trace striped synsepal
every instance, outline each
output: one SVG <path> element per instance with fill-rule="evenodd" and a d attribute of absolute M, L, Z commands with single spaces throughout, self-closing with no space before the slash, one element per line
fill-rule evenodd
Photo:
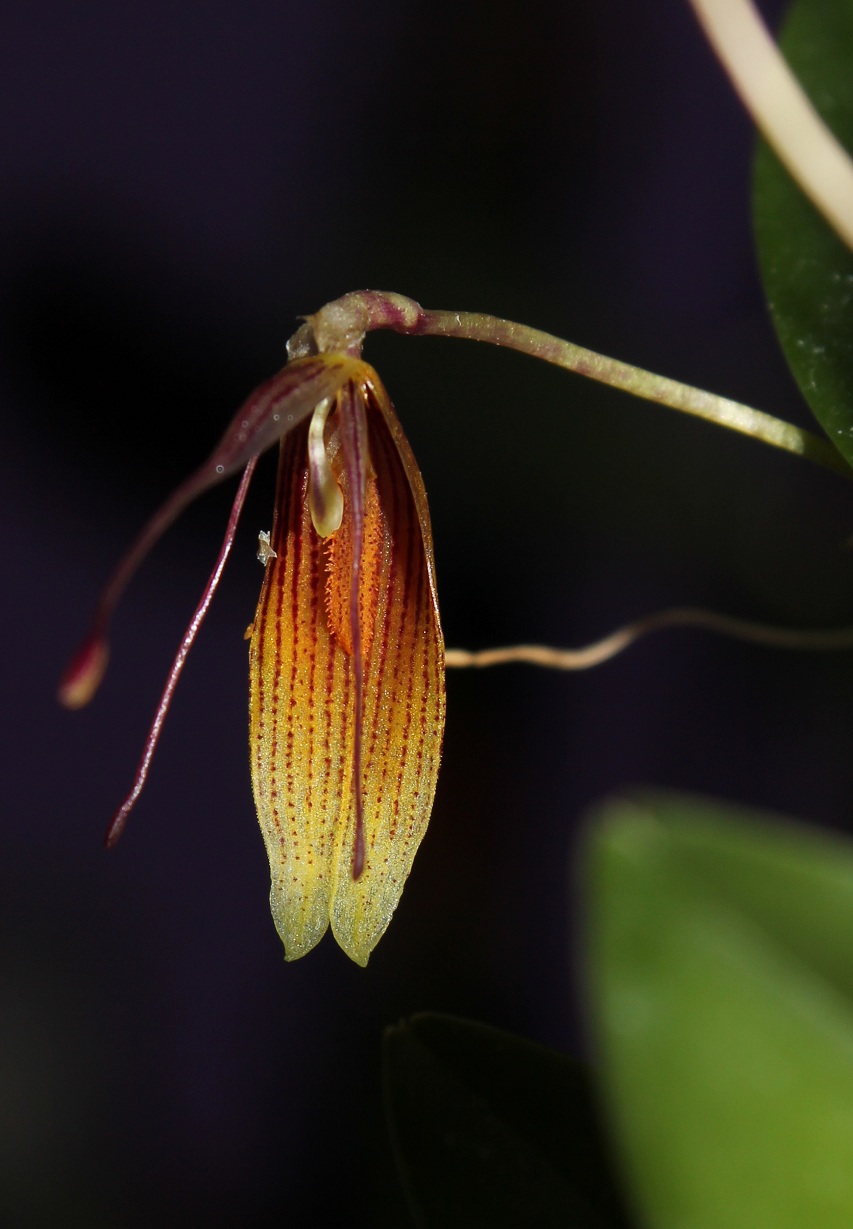
<path fill-rule="evenodd" d="M 320 940 L 330 921 L 339 944 L 362 966 L 389 923 L 428 822 L 434 796 L 444 724 L 444 648 L 435 598 L 430 530 L 422 482 L 400 427 L 389 425 L 390 403 L 371 367 L 360 363 L 365 378 L 342 389 L 338 397 L 362 397 L 367 418 L 369 457 L 360 536 L 346 522 L 355 501 L 347 498 L 347 478 L 333 419 L 329 425 L 330 454 L 344 493 L 344 519 L 338 534 L 324 540 L 313 529 L 307 497 L 307 425 L 294 432 L 282 445 L 272 547 L 252 636 L 250 654 L 250 733 L 252 776 L 256 804 L 270 862 L 272 912 L 289 960 L 305 954 Z M 356 713 L 351 636 L 347 632 L 352 554 L 346 543 L 361 539 L 359 615 L 363 661 L 363 714 Z M 356 818 L 353 764 L 356 726 L 361 721 L 365 863 L 359 878 L 352 876 Z"/>

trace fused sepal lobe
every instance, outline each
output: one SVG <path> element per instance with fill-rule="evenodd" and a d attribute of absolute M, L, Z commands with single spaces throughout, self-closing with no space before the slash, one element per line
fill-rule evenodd
<path fill-rule="evenodd" d="M 353 362 L 353 377 L 340 391 L 326 428 L 328 455 L 345 500 L 340 531 L 322 539 L 313 527 L 308 493 L 307 424 L 282 442 L 272 547 L 277 554 L 268 561 L 250 648 L 250 730 L 253 788 L 270 863 L 272 912 L 290 960 L 313 948 L 331 921 L 337 940 L 353 959 L 363 965 L 390 920 L 430 817 L 444 726 L 444 649 L 435 597 L 430 528 L 421 479 L 386 395 L 371 367 Z"/>
<path fill-rule="evenodd" d="M 373 633 L 364 659 L 364 704 L 362 774 L 365 832 L 365 872 L 357 879 L 346 873 L 345 854 L 353 838 L 355 819 L 352 811 L 339 837 L 339 851 L 332 903 L 332 929 L 339 944 L 359 963 L 364 964 L 389 923 L 429 821 L 436 787 L 445 716 L 444 644 L 428 566 L 432 545 L 428 520 L 423 524 L 405 467 L 383 416 L 370 404 L 370 441 L 381 519 L 382 545 Z"/>

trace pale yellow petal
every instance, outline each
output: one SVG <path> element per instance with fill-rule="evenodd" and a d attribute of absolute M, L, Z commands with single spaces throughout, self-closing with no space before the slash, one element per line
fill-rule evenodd
<path fill-rule="evenodd" d="M 390 922 L 431 815 L 444 729 L 445 703 L 443 640 L 427 562 L 424 530 L 398 450 L 383 418 L 373 410 L 369 417 L 371 457 L 376 474 L 383 536 L 375 622 L 364 662 L 363 789 L 366 859 L 364 873 L 354 881 L 351 871 L 356 809 L 350 804 L 346 826 L 338 833 L 332 905 L 332 929 L 341 947 L 362 966 Z"/>
<path fill-rule="evenodd" d="M 422 481 L 385 393 L 381 406 L 373 390 L 382 388 L 371 368 L 358 363 L 353 384 L 366 402 L 370 457 L 363 503 L 358 614 L 364 678 L 363 713 L 356 713 L 349 603 L 353 542 L 351 510 L 332 416 L 329 425 L 329 453 L 344 495 L 344 515 L 340 531 L 322 540 L 312 527 L 307 486 L 307 426 L 297 429 L 282 445 L 276 515 L 270 547 L 277 553 L 268 562 L 250 647 L 250 730 L 253 789 L 270 864 L 272 912 L 289 960 L 304 954 L 319 941 L 331 920 L 335 937 L 351 958 L 363 966 L 391 919 L 429 819 L 435 791 L 444 722 L 444 650 L 435 597 L 431 538 Z M 363 804 L 366 865 L 358 879 L 352 878 L 356 817 L 354 789 L 361 785 Z M 358 784 L 353 769 L 356 723 L 361 722 L 363 770 Z"/>
<path fill-rule="evenodd" d="M 307 498 L 307 430 L 304 426 L 283 442 L 279 471 L 279 497 L 271 544 L 277 555 L 267 565 L 250 647 L 250 751 L 254 798 L 271 868 L 271 909 L 289 960 L 303 955 L 319 941 L 329 924 L 332 862 L 346 772 L 344 743 L 350 712 L 348 657 L 330 637 L 325 622 L 323 543 L 312 527 Z"/>

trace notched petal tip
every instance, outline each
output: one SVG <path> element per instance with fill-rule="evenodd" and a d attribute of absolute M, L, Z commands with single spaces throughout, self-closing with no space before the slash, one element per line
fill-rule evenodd
<path fill-rule="evenodd" d="M 315 891 L 296 891 L 281 878 L 274 878 L 271 885 L 270 903 L 274 924 L 284 946 L 286 962 L 293 962 L 308 954 L 322 939 L 329 927 L 328 904 L 321 885 L 315 885 Z"/>
<path fill-rule="evenodd" d="M 75 710 L 86 706 L 93 698 L 101 682 L 107 667 L 109 656 L 109 645 L 107 639 L 99 633 L 91 633 L 83 642 L 67 666 L 60 680 L 57 696 L 60 703 L 70 710 Z"/>
<path fill-rule="evenodd" d="M 350 936 L 345 933 L 337 933 L 333 931 L 336 941 L 346 956 L 359 966 L 365 968 L 380 936 L 377 939 L 375 943 L 368 947 L 356 946 L 352 941 Z"/>

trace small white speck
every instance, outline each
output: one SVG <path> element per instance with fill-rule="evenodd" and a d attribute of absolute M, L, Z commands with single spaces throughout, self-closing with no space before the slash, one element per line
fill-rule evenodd
<path fill-rule="evenodd" d="M 224 467 L 221 463 L 216 466 L 216 473 L 220 474 L 224 473 Z"/>
<path fill-rule="evenodd" d="M 266 566 L 269 561 L 277 557 L 277 553 L 272 548 L 270 542 L 270 533 L 266 531 L 260 531 L 258 542 L 257 558 L 262 565 Z"/>

